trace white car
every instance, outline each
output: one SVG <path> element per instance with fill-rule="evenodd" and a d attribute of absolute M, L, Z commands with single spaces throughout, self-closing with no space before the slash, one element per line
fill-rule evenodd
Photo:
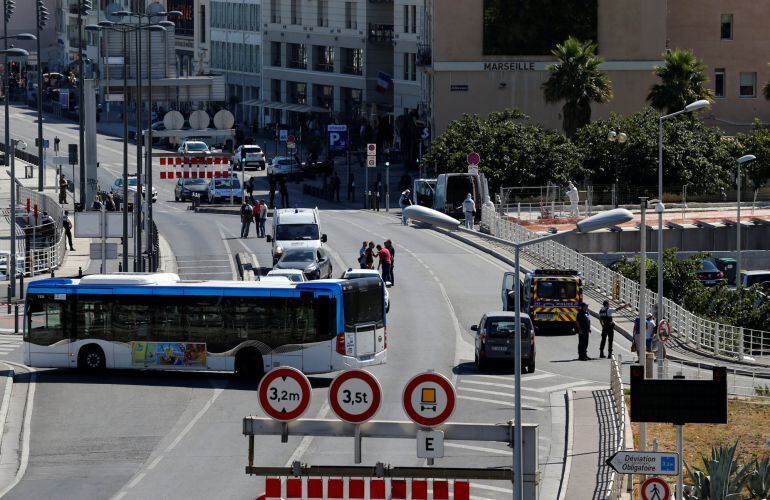
<path fill-rule="evenodd" d="M 110 187 L 110 192 L 112 195 L 114 200 L 121 201 L 123 193 L 123 178 L 122 177 L 117 177 Z M 137 176 L 128 176 L 128 194 L 129 198 L 128 202 L 132 203 L 137 190 Z M 152 191 L 152 203 L 156 202 L 158 198 L 158 190 L 153 186 Z M 142 191 L 143 195 L 146 195 L 146 184 L 142 184 Z"/>
<path fill-rule="evenodd" d="M 192 140 L 186 140 L 181 145 L 178 150 L 178 154 L 185 156 L 203 156 L 211 154 L 210 149 L 206 143 L 202 141 Z"/>
<path fill-rule="evenodd" d="M 207 201 L 210 203 L 216 203 L 219 201 L 224 201 L 229 203 L 231 199 L 235 202 L 241 203 L 243 199 L 243 191 L 240 182 L 237 178 L 233 177 L 234 178 L 213 178 L 209 183 L 207 191 Z"/>
<path fill-rule="evenodd" d="M 259 170 L 266 170 L 266 163 L 264 153 L 261 147 L 257 145 L 240 145 L 235 151 L 231 158 L 231 165 L 234 170 L 244 170 L 252 168 Z"/>
<path fill-rule="evenodd" d="M 267 175 L 288 175 L 301 172 L 301 165 L 296 162 L 293 158 L 278 156 L 273 158 L 272 162 L 267 166 Z"/>
<path fill-rule="evenodd" d="M 352 279 L 363 278 L 376 277 L 383 281 L 386 310 L 388 313 L 390 304 L 389 301 L 389 295 L 388 286 L 393 284 L 384 281 L 379 271 L 374 269 L 356 269 L 350 268 L 341 275 L 341 279 Z"/>
<path fill-rule="evenodd" d="M 288 278 L 290 281 L 295 283 L 307 281 L 303 272 L 303 271 L 296 269 L 273 269 L 267 273 L 266 277 L 274 277 L 279 276 Z"/>

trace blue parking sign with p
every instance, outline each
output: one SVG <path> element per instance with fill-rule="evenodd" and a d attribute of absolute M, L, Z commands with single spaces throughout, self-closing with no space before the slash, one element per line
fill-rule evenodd
<path fill-rule="evenodd" d="M 336 125 L 332 124 L 327 126 L 329 151 L 347 151 L 347 125 Z"/>

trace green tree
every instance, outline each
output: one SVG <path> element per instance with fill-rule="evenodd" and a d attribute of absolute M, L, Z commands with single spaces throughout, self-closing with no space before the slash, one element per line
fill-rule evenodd
<path fill-rule="evenodd" d="M 557 58 L 557 62 L 547 67 L 551 75 L 542 85 L 545 101 L 551 105 L 565 100 L 562 110 L 563 118 L 563 129 L 568 137 L 572 137 L 578 128 L 591 122 L 591 103 L 607 103 L 613 96 L 612 85 L 607 75 L 599 67 L 605 60 L 596 54 L 597 46 L 594 42 L 582 42 L 570 36 L 563 44 L 558 44 L 551 53 Z"/>
<path fill-rule="evenodd" d="M 663 273 L 664 296 L 674 301 L 681 304 L 683 300 L 693 289 L 698 290 L 704 288 L 696 278 L 696 272 L 700 265 L 702 259 L 707 257 L 707 254 L 700 254 L 681 259 L 677 258 L 678 249 L 673 247 L 664 250 L 663 257 Z M 619 264 L 618 271 L 624 276 L 639 283 L 640 276 L 641 258 L 637 256 L 632 259 L 626 259 Z M 657 261 L 647 258 L 646 282 L 648 289 L 657 290 Z"/>
<path fill-rule="evenodd" d="M 706 67 L 702 61 L 695 57 L 691 51 L 677 49 L 664 53 L 664 65 L 655 68 L 655 73 L 662 81 L 653 85 L 647 98 L 655 109 L 669 113 L 681 110 L 688 104 L 699 99 L 706 99 L 711 100 L 713 93 L 704 85 L 709 81 L 705 73 Z"/>
<path fill-rule="evenodd" d="M 467 155 L 471 152 L 479 152 L 481 159 L 479 171 L 486 175 L 493 191 L 502 186 L 542 185 L 549 182 L 563 184 L 570 179 L 579 179 L 584 176 L 579 153 L 573 144 L 560 133 L 524 123 L 527 117 L 517 110 L 507 110 L 491 114 L 485 120 L 477 115 L 465 115 L 450 123 L 442 134 L 432 143 L 430 152 L 423 159 L 425 164 L 433 167 L 437 173 L 467 171 Z"/>
<path fill-rule="evenodd" d="M 743 166 L 743 175 L 750 179 L 754 188 L 757 189 L 765 184 L 770 178 L 770 127 L 761 124 L 760 120 L 755 120 L 754 127 L 751 133 L 747 134 L 742 133 L 736 134 L 735 139 L 731 145 L 732 147 L 731 152 L 733 157 L 737 158 L 744 154 L 752 154 L 756 156 L 756 160 Z"/>

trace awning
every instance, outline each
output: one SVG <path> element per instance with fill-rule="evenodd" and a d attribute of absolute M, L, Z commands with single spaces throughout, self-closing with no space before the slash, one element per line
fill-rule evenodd
<path fill-rule="evenodd" d="M 241 104 L 245 106 L 251 106 L 282 110 L 305 113 L 311 112 L 324 113 L 329 113 L 331 110 L 321 107 L 304 104 L 294 104 L 258 99 L 253 99 L 242 102 Z"/>

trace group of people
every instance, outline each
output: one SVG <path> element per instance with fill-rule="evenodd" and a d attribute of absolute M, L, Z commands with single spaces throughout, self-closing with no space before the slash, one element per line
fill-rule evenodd
<path fill-rule="evenodd" d="M 265 226 L 268 213 L 268 206 L 263 198 L 252 204 L 245 197 L 240 209 L 241 223 L 241 238 L 248 238 L 251 224 L 255 223 L 258 238 L 265 237 Z"/>
<path fill-rule="evenodd" d="M 615 308 L 611 307 L 608 300 L 604 300 L 603 305 L 599 312 L 599 317 L 601 328 L 601 340 L 599 350 L 599 358 L 605 358 L 605 345 L 607 349 L 607 357 L 612 357 L 612 353 L 614 338 L 614 317 L 617 312 L 629 306 L 627 303 Z M 582 361 L 593 359 L 587 355 L 590 331 L 590 315 L 587 303 L 582 303 L 576 320 L 578 336 L 578 359 Z M 645 335 L 646 351 L 652 351 L 656 325 L 654 314 L 647 313 L 645 323 Z M 637 352 L 636 348 L 640 333 L 640 318 L 636 317 L 634 321 L 632 352 Z"/>
<path fill-rule="evenodd" d="M 96 193 L 92 207 L 93 211 L 94 210 L 100 211 L 103 207 L 107 211 L 117 211 L 117 206 L 111 193 Z"/>
<path fill-rule="evenodd" d="M 359 262 L 361 269 L 375 269 L 374 264 L 374 259 L 377 258 L 378 262 L 376 269 L 379 270 L 384 281 L 393 285 L 395 284 L 393 271 L 394 267 L 395 249 L 391 240 L 387 239 L 382 245 L 369 241 L 363 241 L 362 246 L 359 250 Z"/>

